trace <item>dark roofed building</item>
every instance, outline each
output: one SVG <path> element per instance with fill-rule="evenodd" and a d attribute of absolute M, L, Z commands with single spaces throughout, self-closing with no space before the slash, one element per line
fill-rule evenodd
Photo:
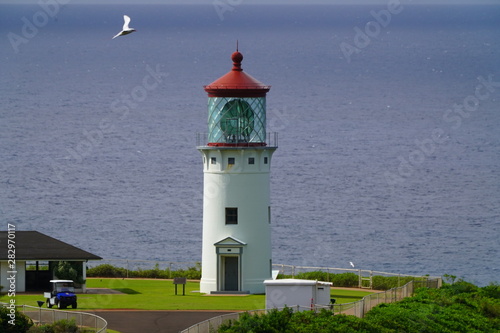
<path fill-rule="evenodd" d="M 15 247 L 16 292 L 40 290 L 49 288 L 49 280 L 55 278 L 53 271 L 59 261 L 67 261 L 81 267 L 82 276 L 85 281 L 86 277 L 86 267 L 85 263 L 89 260 L 100 260 L 103 258 L 56 239 L 36 231 L 16 231 L 14 235 L 9 237 L 16 243 L 12 243 Z M 8 247 L 9 232 L 5 231 L 0 231 L 0 248 L 4 249 L 0 254 L 0 285 L 4 286 L 2 292 L 8 290 L 9 283 L 7 280 L 10 274 L 8 272 L 13 270 L 9 266 L 13 253 L 9 256 Z M 85 292 L 85 283 L 80 288 L 80 292 Z"/>

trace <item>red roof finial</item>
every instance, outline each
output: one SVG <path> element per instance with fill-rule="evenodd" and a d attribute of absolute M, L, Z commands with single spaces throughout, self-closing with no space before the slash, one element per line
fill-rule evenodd
<path fill-rule="evenodd" d="M 233 66 L 232 70 L 235 71 L 242 71 L 241 65 L 242 59 L 243 61 L 243 56 L 238 50 L 238 41 L 237 39 L 236 47 L 236 51 L 232 54 L 231 58 L 233 62 Z"/>

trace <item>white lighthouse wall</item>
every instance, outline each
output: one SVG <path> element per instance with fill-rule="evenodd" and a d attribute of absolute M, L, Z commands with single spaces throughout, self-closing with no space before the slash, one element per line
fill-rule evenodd
<path fill-rule="evenodd" d="M 206 293 L 219 290 L 218 277 L 217 253 L 214 244 L 228 237 L 233 237 L 243 242 L 241 254 L 240 290 L 252 293 L 265 293 L 264 280 L 271 278 L 271 237 L 269 216 L 270 196 L 269 173 L 272 153 L 274 149 L 269 148 L 253 149 L 244 148 L 242 149 L 200 149 L 204 157 L 204 203 L 203 226 L 202 279 L 200 285 L 200 291 Z M 225 216 L 226 207 L 238 207 L 238 223 L 226 225 Z M 228 158 L 234 158 L 234 165 L 228 164 Z M 254 158 L 254 164 L 248 164 L 248 158 Z M 216 158 L 216 163 L 212 165 L 212 157 Z M 267 157 L 267 163 L 264 163 L 264 157 Z"/>

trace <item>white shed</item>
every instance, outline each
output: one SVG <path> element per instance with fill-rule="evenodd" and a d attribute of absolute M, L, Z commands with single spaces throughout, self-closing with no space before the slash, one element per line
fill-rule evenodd
<path fill-rule="evenodd" d="M 277 308 L 281 308 L 285 306 L 298 306 L 309 308 L 313 305 L 321 305 L 326 306 L 330 304 L 330 288 L 333 283 L 312 280 L 290 279 L 280 279 L 276 280 L 266 280 L 264 281 L 266 292 L 266 309 Z"/>

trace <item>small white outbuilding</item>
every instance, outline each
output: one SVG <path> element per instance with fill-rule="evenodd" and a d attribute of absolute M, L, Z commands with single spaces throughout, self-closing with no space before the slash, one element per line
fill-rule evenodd
<path fill-rule="evenodd" d="M 281 308 L 286 306 L 291 307 L 299 305 L 301 307 L 309 309 L 314 305 L 319 305 L 328 306 L 330 303 L 330 288 L 333 283 L 312 280 L 292 279 L 278 279 L 276 280 L 265 280 L 264 282 L 266 293 L 266 309 Z"/>

